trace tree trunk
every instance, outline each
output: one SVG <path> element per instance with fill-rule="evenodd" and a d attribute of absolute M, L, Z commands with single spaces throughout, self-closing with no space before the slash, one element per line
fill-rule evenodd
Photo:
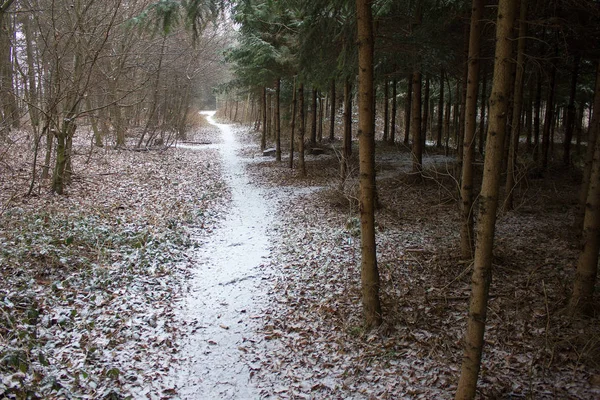
<path fill-rule="evenodd" d="M 45 117 L 46 121 L 44 127 L 42 131 L 42 135 L 45 135 L 46 141 L 46 148 L 45 152 L 44 165 L 42 171 L 42 179 L 44 180 L 50 178 L 50 166 L 52 154 L 54 138 L 55 137 L 53 132 L 52 121 L 54 120 L 52 115 L 50 113 Z"/>
<path fill-rule="evenodd" d="M 449 152 L 450 127 L 451 105 L 451 100 L 448 100 L 445 105 L 445 115 L 444 126 L 445 148 L 445 155 L 448 156 Z"/>
<path fill-rule="evenodd" d="M 452 125 L 454 135 L 455 143 L 456 147 L 457 145 L 457 159 L 459 163 L 462 162 L 462 154 L 458 154 L 459 153 L 458 149 L 462 153 L 462 150 L 459 145 L 459 136 L 463 133 L 460 133 L 460 115 L 461 111 L 460 111 L 462 91 L 461 89 L 460 80 L 456 78 L 456 86 L 455 90 L 456 92 L 455 101 L 453 106 Z"/>
<path fill-rule="evenodd" d="M 536 162 L 539 158 L 540 146 L 540 138 L 541 116 L 541 110 L 542 88 L 542 74 L 539 69 L 537 72 L 535 99 L 534 109 L 533 132 L 533 146 L 534 148 L 533 157 Z"/>
<path fill-rule="evenodd" d="M 125 125 L 123 119 L 122 112 L 122 107 L 117 103 L 118 99 L 118 76 L 117 79 L 111 79 L 109 83 L 109 97 L 111 104 L 109 107 L 109 112 L 113 122 L 115 130 L 116 140 L 116 147 L 125 147 L 126 143 L 125 136 Z"/>
<path fill-rule="evenodd" d="M 62 130 L 56 132 L 57 145 L 56 146 L 56 153 L 55 167 L 53 175 L 52 188 L 53 192 L 59 195 L 62 195 L 64 190 L 64 172 L 66 165 L 66 133 Z"/>
<path fill-rule="evenodd" d="M 296 82 L 294 77 L 292 107 L 291 129 L 290 144 L 289 168 L 291 169 L 293 168 L 294 150 L 295 135 L 296 115 L 297 101 L 296 92 Z"/>
<path fill-rule="evenodd" d="M 389 140 L 389 81 L 386 79 L 384 83 L 384 122 L 383 141 L 386 142 Z"/>
<path fill-rule="evenodd" d="M 456 96 L 460 98 L 459 119 L 459 126 L 457 140 L 457 160 L 460 166 L 463 162 L 464 154 L 465 130 L 466 110 L 468 79 L 468 73 L 470 37 L 470 25 L 465 24 L 464 39 L 464 51 L 466 63 L 463 67 L 463 72 L 462 87 L 460 92 L 460 96 Z M 479 64 L 477 62 L 477 68 L 479 68 Z M 475 98 L 478 96 L 475 93 Z"/>
<path fill-rule="evenodd" d="M 509 155 L 510 148 L 513 116 L 514 92 L 515 77 L 516 73 L 516 63 L 513 63 L 511 67 L 512 67 L 512 71 L 510 75 L 511 79 L 510 86 L 513 90 L 511 92 L 511 96 L 508 103 L 507 128 L 505 137 L 504 148 L 504 155 L 501 168 L 502 171 L 507 171 L 508 167 Z M 516 36 L 514 35 L 512 39 L 516 41 Z M 517 0 L 518 2 L 521 0 Z"/>
<path fill-rule="evenodd" d="M 273 132 L 273 115 L 272 98 L 272 94 L 268 92 L 267 97 L 267 133 L 266 137 L 267 137 L 270 142 L 274 137 Z"/>
<path fill-rule="evenodd" d="M 429 74 L 426 74 L 425 81 L 425 90 L 423 102 L 423 107 L 422 124 L 421 141 L 422 151 L 426 148 L 426 144 L 428 127 L 430 110 L 429 106 L 430 100 L 430 79 Z"/>
<path fill-rule="evenodd" d="M 360 167 L 360 205 L 361 227 L 361 251 L 362 255 L 361 272 L 363 316 L 366 329 L 370 329 L 378 326 L 382 323 L 381 309 L 379 297 L 379 277 L 376 257 L 375 226 L 374 212 L 375 208 L 375 144 L 373 128 L 373 58 L 374 48 L 371 0 L 356 0 L 357 12 L 359 67 L 358 81 L 359 85 L 359 149 Z"/>
<path fill-rule="evenodd" d="M 27 77 L 28 85 L 27 96 L 28 110 L 32 126 L 37 134 L 39 131 L 40 120 L 39 116 L 38 93 L 36 81 L 36 73 L 34 52 L 35 50 L 34 40 L 31 29 L 31 21 L 29 15 L 24 15 L 22 19 L 23 29 L 23 33 L 25 37 L 26 45 L 27 68 L 28 66 Z"/>
<path fill-rule="evenodd" d="M 149 130 L 149 129 L 153 129 L 153 133 L 156 128 L 158 119 L 157 114 L 157 109 L 159 98 L 159 86 L 161 73 L 162 69 L 162 65 L 164 60 L 166 43 L 166 36 L 163 36 L 156 73 L 153 85 L 153 95 L 148 117 L 146 124 L 137 144 L 137 148 L 141 147 L 145 137 Z"/>
<path fill-rule="evenodd" d="M 3 116 L 2 121 L 3 128 L 19 127 L 19 118 L 17 108 L 17 101 L 15 94 L 13 63 L 13 53 L 15 49 L 12 42 L 13 30 L 12 15 L 3 11 L 0 14 L 0 80 L 1 84 L 0 89 L 0 99 L 2 110 L 0 110 Z"/>
<path fill-rule="evenodd" d="M 331 101 L 330 108 L 331 106 L 330 113 L 330 124 L 329 139 L 332 143 L 335 139 L 335 134 L 336 112 L 336 90 L 335 79 L 332 79 L 331 84 Z"/>
<path fill-rule="evenodd" d="M 527 15 L 527 0 L 521 0 L 519 20 L 519 28 L 517 50 L 517 55 L 516 74 L 514 88 L 513 104 L 512 123 L 508 163 L 505 191 L 506 195 L 504 205 L 504 210 L 509 211 L 513 209 L 514 205 L 514 193 L 516 181 L 516 163 L 521 126 L 523 97 L 525 64 L 525 53 L 527 30 L 527 25 L 526 21 Z"/>
<path fill-rule="evenodd" d="M 593 153 L 593 158 L 592 162 L 585 206 L 585 213 L 583 227 L 583 249 L 578 260 L 572 296 L 569 303 L 569 311 L 571 315 L 580 313 L 593 316 L 595 309 L 593 299 L 594 289 L 597 281 L 598 265 L 598 261 L 600 246 L 600 141 L 597 137 L 600 131 L 599 126 L 598 109 L 594 109 L 594 122 L 595 126 L 589 131 L 595 134 L 596 138 Z M 595 98 L 600 97 L 600 93 L 596 87 Z"/>
<path fill-rule="evenodd" d="M 567 166 L 571 165 L 571 143 L 575 126 L 575 121 L 576 111 L 575 102 L 580 61 L 581 58 L 579 54 L 576 54 L 573 62 L 573 68 L 571 76 L 570 96 L 566 116 L 564 148 L 563 159 L 563 164 Z"/>
<path fill-rule="evenodd" d="M 483 154 L 485 140 L 486 128 L 486 120 L 487 96 L 487 83 L 488 69 L 485 62 L 483 66 L 482 80 L 481 103 L 480 119 L 479 130 L 479 142 L 478 140 L 479 148 L 479 152 L 482 156 Z"/>
<path fill-rule="evenodd" d="M 281 162 L 281 129 L 280 106 L 281 79 L 277 78 L 276 83 L 276 88 L 275 97 L 276 95 L 275 104 L 275 131 L 276 153 L 276 161 Z"/>
<path fill-rule="evenodd" d="M 592 118 L 588 126 L 588 135 L 587 146 L 582 182 L 579 195 L 579 203 L 577 212 L 576 225 L 577 229 L 583 229 L 585 215 L 589 189 L 591 180 L 594 152 L 600 131 L 600 61 L 597 61 L 596 70 L 596 76 L 595 89 L 592 113 Z"/>
<path fill-rule="evenodd" d="M 443 124 L 444 118 L 443 120 L 444 114 L 444 67 L 440 71 L 440 92 L 438 102 L 437 128 L 437 134 L 436 147 L 441 149 L 442 145 Z"/>
<path fill-rule="evenodd" d="M 422 168 L 422 156 L 423 148 L 422 150 L 421 131 L 421 71 L 415 71 L 412 75 L 412 101 L 411 99 L 412 107 L 411 113 L 412 119 L 411 126 L 412 148 L 412 172 L 421 172 Z"/>
<path fill-rule="evenodd" d="M 317 134 L 317 143 L 321 143 L 323 139 L 323 130 L 324 108 L 324 104 L 323 100 L 321 96 L 319 96 L 317 105 L 318 113 Z"/>
<path fill-rule="evenodd" d="M 548 95 L 546 105 L 546 110 L 542 140 L 542 169 L 546 170 L 549 162 L 550 142 L 551 137 L 552 125 L 554 122 L 554 116 L 555 106 L 554 101 L 556 85 L 556 74 L 557 70 L 555 62 L 552 60 L 551 66 L 550 79 L 548 89 Z"/>
<path fill-rule="evenodd" d="M 298 91 L 298 97 L 299 119 L 299 127 L 298 131 L 299 135 L 298 142 L 299 165 L 300 172 L 303 177 L 307 175 L 305 161 L 305 143 L 304 145 L 305 137 L 305 118 L 304 95 L 304 87 L 303 83 L 300 83 Z"/>
<path fill-rule="evenodd" d="M 317 141 L 317 97 L 318 93 L 316 88 L 313 88 L 312 92 L 311 111 L 311 133 L 310 140 L 311 146 L 315 146 Z"/>
<path fill-rule="evenodd" d="M 68 124 L 65 151 L 65 166 L 63 179 L 66 184 L 70 184 L 72 180 L 72 174 L 73 170 L 72 165 L 72 147 L 73 139 L 76 128 L 76 123 L 72 122 Z"/>
<path fill-rule="evenodd" d="M 578 110 L 576 116 L 576 152 L 578 155 L 581 154 L 581 149 L 582 131 L 583 125 L 582 127 L 584 112 L 584 106 L 585 104 L 582 100 L 579 105 Z"/>
<path fill-rule="evenodd" d="M 351 103 L 352 90 L 350 81 L 347 77 L 345 81 L 344 92 L 344 131 L 341 162 L 340 168 L 341 174 L 341 181 L 343 186 L 349 172 L 349 162 L 352 151 L 352 101 Z"/>
<path fill-rule="evenodd" d="M 410 132 L 411 124 L 412 97 L 413 83 L 413 74 L 409 74 L 407 78 L 407 92 L 405 108 L 405 133 L 403 143 L 408 146 L 409 143 Z"/>
<path fill-rule="evenodd" d="M 103 143 L 102 132 L 99 130 L 97 120 L 98 122 L 98 117 L 94 114 L 90 114 L 88 117 L 91 125 L 94 138 L 94 145 L 98 147 L 104 147 Z M 90 98 L 92 96 L 87 96 L 85 100 L 87 109 L 90 110 L 92 109 L 92 104 Z"/>
<path fill-rule="evenodd" d="M 263 87 L 262 94 L 262 123 L 261 146 L 261 151 L 264 151 L 266 147 L 267 129 L 267 91 L 266 87 Z"/>
<path fill-rule="evenodd" d="M 393 144 L 395 141 L 396 127 L 397 105 L 397 81 L 398 80 L 394 79 L 392 85 L 393 85 L 392 90 L 392 107 L 391 114 L 390 133 L 389 142 Z"/>
<path fill-rule="evenodd" d="M 500 168 L 502 161 L 504 136 L 506 129 L 506 121 L 511 88 L 509 87 L 511 67 L 512 47 L 511 32 L 515 18 L 516 0 L 500 0 L 498 6 L 494 76 L 490 100 L 490 118 L 484 165 L 484 170 L 477 229 L 477 246 L 475 251 L 474 268 L 471 281 L 472 291 L 470 301 L 466 335 L 464 341 L 464 352 L 460 377 L 455 399 L 475 399 L 484 341 L 484 334 L 491 277 L 492 256 L 500 179 Z"/>
<path fill-rule="evenodd" d="M 529 88 L 529 94 L 527 97 L 527 103 L 525 107 L 525 122 L 526 136 L 527 134 L 526 141 L 526 151 L 529 153 L 532 147 L 533 119 L 533 107 L 534 87 L 532 83 L 530 83 Z"/>
<path fill-rule="evenodd" d="M 461 187 L 461 231 L 460 238 L 462 259 L 469 260 L 473 257 L 474 238 L 473 225 L 473 171 L 475 136 L 477 123 L 476 119 L 477 113 L 477 101 L 479 77 L 481 25 L 481 20 L 483 13 L 483 0 L 473 0 L 469 44 L 467 85 L 465 109 L 465 124 Z"/>
<path fill-rule="evenodd" d="M 372 114 L 373 114 L 372 119 L 372 131 L 375 136 L 376 132 L 376 128 L 377 110 L 377 100 L 376 102 L 377 96 L 377 87 L 374 83 L 373 88 L 373 92 L 372 99 L 373 97 Z"/>

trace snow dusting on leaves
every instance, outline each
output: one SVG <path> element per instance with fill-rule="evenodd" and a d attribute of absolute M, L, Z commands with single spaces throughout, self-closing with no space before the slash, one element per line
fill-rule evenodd
<path fill-rule="evenodd" d="M 0 267 L 3 279 L 0 283 L 0 392 L 11 398 L 111 398 L 140 397 L 161 398 L 172 390 L 161 381 L 177 358 L 180 323 L 174 319 L 173 303 L 177 300 L 193 260 L 191 256 L 198 237 L 210 232 L 229 196 L 221 178 L 219 160 L 215 150 L 202 148 L 138 152 L 121 150 L 88 149 L 85 141 L 75 148 L 73 181 L 66 196 L 53 196 L 44 185 L 35 196 L 25 197 L 27 181 L 4 173 L 18 174 L 29 169 L 26 148 L 16 148 L 10 171 L 2 171 L 2 214 L 0 218 Z"/>
<path fill-rule="evenodd" d="M 443 156 L 427 155 L 424 182 L 416 182 L 408 175 L 411 155 L 388 145 L 378 147 L 378 189 L 381 206 L 376 215 L 378 260 L 385 325 L 371 333 L 362 329 L 360 279 L 360 224 L 357 212 L 357 182 L 345 182 L 343 192 L 338 188 L 336 157 L 328 156 L 308 160 L 309 178 L 302 178 L 282 164 L 264 159 L 248 167 L 256 182 L 274 188 L 322 185 L 322 190 L 282 202 L 273 234 L 271 261 L 264 269 L 270 276 L 271 305 L 262 312 L 263 324 L 258 341 L 247 355 L 259 387 L 266 398 L 433 399 L 453 398 L 459 374 L 470 287 L 471 265 L 458 259 L 458 213 L 455 182 L 447 173 L 452 167 Z M 554 192 L 554 183 L 536 182 L 536 197 L 524 192 L 523 204 L 516 212 L 500 216 L 483 362 L 479 385 L 480 398 L 512 398 L 517 397 L 586 399 L 600 397 L 599 376 L 600 333 L 596 318 L 590 321 L 568 321 L 561 313 L 568 295 L 564 285 L 571 281 L 577 250 L 567 232 L 576 187 L 565 191 L 564 198 L 542 194 Z"/>
<path fill-rule="evenodd" d="M 187 355 L 178 353 L 186 336 L 203 329 L 194 321 L 178 320 L 177 307 L 190 276 L 200 238 L 211 233 L 231 195 L 222 178 L 215 129 L 208 128 L 178 149 L 139 152 L 92 149 L 80 142 L 74 161 L 75 174 L 66 196 L 51 196 L 44 185 L 35 196 L 25 197 L 30 160 L 26 148 L 15 144 L 10 162 L 1 163 L 0 254 L 0 392 L 9 398 L 176 398 L 180 395 L 172 379 L 174 369 Z M 325 155 L 307 155 L 308 179 L 286 166 L 262 156 L 255 143 L 241 149 L 244 158 L 255 157 L 245 166 L 252 182 L 265 188 L 270 206 L 276 205 L 276 222 L 269 227 L 271 246 L 256 293 L 267 304 L 261 312 L 250 309 L 247 316 L 259 328 L 237 345 L 243 366 L 262 398 L 287 399 L 438 399 L 453 398 L 460 370 L 472 266 L 458 258 L 458 214 L 456 181 L 451 177 L 452 161 L 443 155 L 426 155 L 424 181 L 410 176 L 410 154 L 396 146 L 378 145 L 377 164 L 380 207 L 377 212 L 377 244 L 384 323 L 377 331 L 366 332 L 362 327 L 360 279 L 360 224 L 357 212 L 357 179 L 338 182 L 337 142 L 323 147 Z M 499 215 L 484 354 L 478 389 L 479 398 L 560 398 L 587 399 L 600 397 L 600 326 L 596 317 L 588 320 L 570 319 L 563 314 L 579 249 L 570 228 L 577 189 L 571 176 L 558 174 L 551 180 L 533 180 L 519 190 L 521 202 L 514 212 Z M 223 337 L 198 335 L 217 352 Z M 223 335 L 235 330 L 233 323 L 215 325 Z M 358 171 L 355 151 L 350 170 Z M 252 141 L 252 133 L 246 131 L 242 140 Z"/>

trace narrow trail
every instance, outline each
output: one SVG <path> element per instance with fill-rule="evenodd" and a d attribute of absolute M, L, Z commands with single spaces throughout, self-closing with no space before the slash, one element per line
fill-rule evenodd
<path fill-rule="evenodd" d="M 221 130 L 223 143 L 218 145 L 226 182 L 232 190 L 232 199 L 225 219 L 219 228 L 204 240 L 197 256 L 197 268 L 190 284 L 190 291 L 182 302 L 181 319 L 194 327 L 180 352 L 187 360 L 177 368 L 176 389 L 181 399 L 252 399 L 261 397 L 250 380 L 250 371 L 240 358 L 241 352 L 239 348 L 254 335 L 257 322 L 253 317 L 259 310 L 260 298 L 265 296 L 267 288 L 258 267 L 269 254 L 269 242 L 267 236 L 267 228 L 272 222 L 271 206 L 262 189 L 249 183 L 242 160 L 237 154 L 240 147 L 230 126 L 215 123 L 210 114 L 206 119 Z"/>

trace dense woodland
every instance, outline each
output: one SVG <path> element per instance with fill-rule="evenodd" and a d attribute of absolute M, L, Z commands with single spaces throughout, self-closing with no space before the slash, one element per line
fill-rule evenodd
<path fill-rule="evenodd" d="M 13 146 L 24 145 L 32 156 L 26 193 L 3 195 L 2 214 L 13 208 L 16 198 L 51 193 L 63 196 L 72 182 L 73 143 L 79 141 L 94 150 L 148 152 L 185 140 L 199 109 L 218 107 L 220 118 L 253 126 L 264 152 L 273 146 L 276 162 L 296 174 L 297 179 L 308 181 L 319 171 L 310 167 L 306 157 L 326 152 L 337 160 L 334 189 L 360 217 L 362 327 L 367 333 L 385 326 L 390 308 L 381 302 L 382 285 L 378 265 L 377 232 L 383 228 L 377 219 L 393 191 L 432 183 L 445 189 L 456 208 L 454 260 L 471 274 L 463 358 L 455 398 L 474 398 L 477 394 L 494 266 L 497 262 L 495 237 L 497 216 L 516 212 L 532 199 L 527 190 L 535 179 L 561 193 L 571 190 L 568 219 L 560 229 L 567 232 L 578 254 L 564 295 L 554 313 L 586 333 L 598 333 L 589 327 L 598 323 L 598 258 L 600 243 L 600 7 L 597 1 L 576 0 L 424 1 L 343 1 L 315 2 L 299 0 L 262 1 L 88 0 L 5 0 L 0 3 L 0 63 L 2 174 L 11 174 L 7 156 Z M 379 158 L 383 154 L 407 154 L 411 167 L 393 187 L 377 178 L 383 172 Z M 451 160 L 444 171 L 434 170 L 423 160 L 433 153 Z M 599 355 L 599 337 L 590 336 L 583 351 Z M 545 285 L 540 300 L 548 302 Z"/>
<path fill-rule="evenodd" d="M 375 137 L 383 143 L 399 142 L 411 147 L 413 179 L 418 179 L 423 169 L 423 152 L 428 144 L 456 154 L 454 177 L 459 181 L 461 209 L 460 244 L 461 258 L 473 261 L 472 289 L 463 363 L 456 398 L 474 397 L 482 350 L 492 265 L 496 211 L 514 209 L 516 189 L 525 174 L 551 175 L 555 164 L 582 170 L 579 211 L 574 223 L 583 239 L 567 314 L 581 314 L 594 315 L 598 309 L 593 297 L 597 274 L 599 233 L 598 194 L 598 118 L 597 111 L 598 91 L 598 4 L 591 2 L 483 2 L 381 2 L 359 1 L 309 5 L 301 2 L 243 2 L 234 8 L 234 19 L 240 24 L 241 42 L 228 53 L 236 79 L 228 93 L 256 88 L 248 93 L 258 99 L 256 126 L 262 126 L 262 147 L 269 135 L 274 136 L 277 158 L 281 159 L 281 88 L 285 86 L 284 103 L 292 96 L 290 155 L 298 151 L 298 169 L 306 175 L 304 156 L 307 142 L 311 147 L 323 140 L 323 109 L 331 105 L 331 116 L 338 111 L 337 87 L 343 86 L 344 133 L 340 161 L 341 183 L 346 179 L 351 152 L 353 100 L 357 101 L 358 119 L 363 318 L 366 328 L 382 324 L 375 242 L 377 194 L 375 172 Z M 483 177 L 479 187 L 474 184 L 476 155 L 483 157 Z M 376 123 L 376 115 L 382 115 L 383 130 Z M 334 123 L 330 124 L 330 140 L 334 140 Z M 305 108 L 311 109 L 308 123 Z M 298 140 L 292 139 L 296 128 Z"/>

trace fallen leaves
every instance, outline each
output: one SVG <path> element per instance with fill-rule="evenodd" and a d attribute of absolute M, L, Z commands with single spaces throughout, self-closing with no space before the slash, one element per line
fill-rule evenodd
<path fill-rule="evenodd" d="M 281 191 L 296 193 L 292 198 L 282 196 L 272 237 L 273 243 L 270 263 L 263 269 L 271 276 L 270 304 L 263 310 L 264 324 L 259 332 L 263 340 L 253 346 L 246 356 L 253 369 L 261 394 L 268 398 L 347 398 L 352 399 L 453 398 L 458 379 L 462 350 L 461 340 L 466 322 L 471 266 L 458 259 L 458 208 L 448 197 L 455 182 L 434 170 L 450 169 L 442 164 L 449 159 L 437 156 L 427 158 L 429 179 L 422 183 L 407 183 L 402 172 L 410 162 L 409 155 L 391 147 L 381 146 L 377 160 L 383 172 L 377 186 L 382 207 L 377 214 L 377 243 L 384 325 L 375 332 L 365 332 L 361 326 L 360 251 L 358 221 L 353 201 L 335 190 L 338 166 L 335 158 L 322 157 L 308 160 L 309 179 L 300 178 L 283 163 L 262 159 L 248 167 L 254 182 Z M 479 392 L 482 398 L 512 398 L 516 397 L 588 399 L 600 396 L 600 391 L 590 383 L 600 369 L 593 357 L 600 348 L 594 339 L 588 345 L 576 342 L 579 322 L 567 322 L 560 313 L 576 252 L 567 235 L 557 234 L 569 226 L 569 214 L 561 207 L 542 207 L 500 216 L 492 287 Z M 581 337 L 599 337 L 597 319 L 581 324 Z M 317 184 L 323 188 L 318 192 L 303 192 L 302 188 Z M 570 358 L 575 348 L 588 356 Z M 565 197 L 577 191 L 566 188 Z M 551 195 L 543 200 L 550 205 Z"/>
<path fill-rule="evenodd" d="M 96 149 L 88 150 L 88 141 L 76 144 L 74 158 L 74 179 L 65 196 L 53 196 L 44 185 L 35 197 L 25 197 L 26 181 L 1 177 L 3 213 L 0 217 L 0 270 L 3 278 L 0 283 L 0 392 L 8 396 L 84 398 L 124 398 L 131 395 L 156 397 L 162 390 L 167 395 L 172 391 L 163 380 L 177 358 L 179 328 L 171 304 L 179 298 L 182 285 L 189 273 L 190 257 L 187 251 L 197 245 L 196 237 L 215 224 L 228 195 L 221 178 L 215 149 L 172 149 L 162 152 L 136 152 Z M 25 148 L 16 146 L 12 158 L 6 161 L 14 170 L 27 169 L 30 155 Z"/>

